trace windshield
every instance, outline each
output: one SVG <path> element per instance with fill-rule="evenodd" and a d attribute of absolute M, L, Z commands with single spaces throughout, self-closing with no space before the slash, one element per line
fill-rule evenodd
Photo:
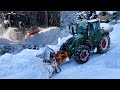
<path fill-rule="evenodd" d="M 78 24 L 78 27 L 83 27 L 83 29 L 87 29 L 87 23 L 85 19 L 84 21 L 80 21 Z"/>

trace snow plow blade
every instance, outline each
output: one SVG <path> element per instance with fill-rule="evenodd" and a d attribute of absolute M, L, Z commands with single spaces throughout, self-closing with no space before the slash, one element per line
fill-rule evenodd
<path fill-rule="evenodd" d="M 47 45 L 43 54 L 43 62 L 46 67 L 48 70 L 51 78 L 54 71 L 57 73 L 61 72 L 61 67 L 60 69 L 59 65 L 65 62 L 69 61 L 68 53 L 65 51 L 58 50 L 58 51 L 53 50 L 52 47 L 48 46 Z"/>

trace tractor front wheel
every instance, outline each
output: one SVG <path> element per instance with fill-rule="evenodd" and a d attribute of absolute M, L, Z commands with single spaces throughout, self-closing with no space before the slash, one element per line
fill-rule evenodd
<path fill-rule="evenodd" d="M 84 45 L 80 45 L 75 51 L 74 55 L 74 59 L 80 64 L 82 64 L 88 61 L 90 55 L 90 51 L 89 47 Z"/>

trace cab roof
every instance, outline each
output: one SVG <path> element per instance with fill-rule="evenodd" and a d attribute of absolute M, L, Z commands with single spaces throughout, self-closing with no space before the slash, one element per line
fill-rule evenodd
<path fill-rule="evenodd" d="M 90 22 L 95 22 L 100 20 L 97 19 L 93 19 L 89 20 L 86 21 Z"/>

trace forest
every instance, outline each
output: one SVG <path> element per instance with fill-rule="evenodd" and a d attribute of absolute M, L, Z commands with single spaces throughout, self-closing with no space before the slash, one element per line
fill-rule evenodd
<path fill-rule="evenodd" d="M 34 26 L 46 27 L 51 26 L 58 26 L 59 28 L 60 24 L 60 11 L 0 11 L 0 22 L 1 24 L 4 20 L 4 17 L 5 13 L 9 13 L 13 12 L 16 13 L 23 14 L 29 17 L 31 22 L 31 25 Z"/>

